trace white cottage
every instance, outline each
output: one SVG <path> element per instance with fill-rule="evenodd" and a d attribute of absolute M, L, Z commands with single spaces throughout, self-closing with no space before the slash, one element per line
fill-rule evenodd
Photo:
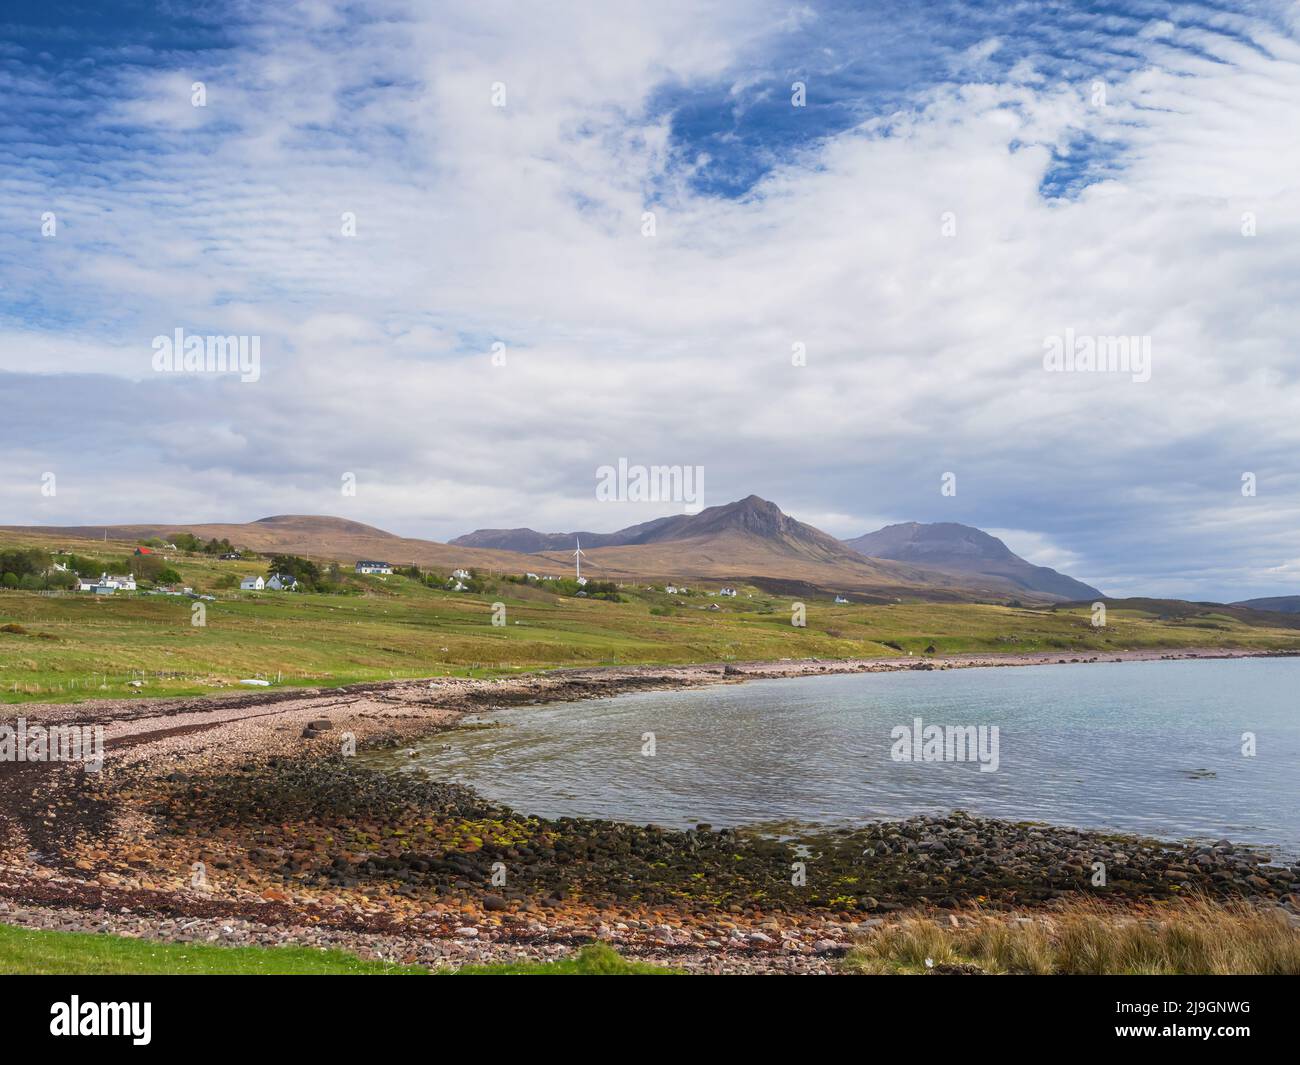
<path fill-rule="evenodd" d="M 128 575 L 119 576 L 102 573 L 99 579 L 94 580 L 78 578 L 76 591 L 85 591 L 97 594 L 112 594 L 118 590 L 135 591 L 137 587 L 135 577 Z"/>
<path fill-rule="evenodd" d="M 254 576 L 242 579 L 240 585 L 241 590 L 263 590 L 267 584 L 262 576 Z"/>

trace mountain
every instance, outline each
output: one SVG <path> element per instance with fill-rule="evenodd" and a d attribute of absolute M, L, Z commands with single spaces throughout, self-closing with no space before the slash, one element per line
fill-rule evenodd
<path fill-rule="evenodd" d="M 791 582 L 814 590 L 853 592 L 879 597 L 1004 598 L 1018 588 L 1003 578 L 952 572 L 863 556 L 830 535 L 785 514 L 776 504 L 753 495 L 735 502 L 708 508 L 696 514 L 664 517 L 609 533 L 543 533 L 530 529 L 483 529 L 454 539 L 452 545 L 524 551 L 558 565 L 569 560 L 577 537 L 585 554 L 584 571 L 597 578 L 617 580 L 638 577 L 723 579 Z"/>
<path fill-rule="evenodd" d="M 1236 602 L 1229 605 L 1263 611 L 1269 611 L 1277 613 L 1300 613 L 1300 596 L 1278 596 L 1252 599 Z"/>
<path fill-rule="evenodd" d="M 735 532 L 779 543 L 795 553 L 811 554 L 821 560 L 846 559 L 843 545 L 832 537 L 783 513 L 778 506 L 754 494 L 736 502 L 708 508 L 694 515 L 667 516 L 610 533 L 577 532 L 567 533 L 542 533 L 527 528 L 507 530 L 483 529 L 452 539 L 451 545 L 511 550 L 529 553 L 572 550 L 577 539 L 585 549 L 641 545 L 696 540 Z"/>
<path fill-rule="evenodd" d="M 563 533 L 541 533 L 529 528 L 507 529 L 481 529 L 455 538 L 448 543 L 457 546 L 474 547 L 530 553 L 549 551 L 573 550 L 576 539 L 584 548 L 591 547 L 621 546 L 642 542 L 658 527 L 674 519 L 668 516 L 612 533 L 598 533 L 587 531 Z"/>
<path fill-rule="evenodd" d="M 1047 567 L 1033 565 L 1015 554 L 999 539 L 975 528 L 956 523 L 925 524 L 912 522 L 892 525 L 844 542 L 853 549 L 870 557 L 903 561 L 951 573 L 988 578 L 1003 578 L 1026 592 L 1072 601 L 1102 598 L 1099 590 Z"/>
<path fill-rule="evenodd" d="M 751 583 L 796 595 L 840 593 L 871 599 L 1001 600 L 1018 596 L 1046 601 L 1100 596 L 1096 591 L 1044 568 L 1031 566 L 976 529 L 964 530 L 1000 548 L 1002 553 L 973 567 L 953 564 L 949 553 L 907 552 L 884 543 L 881 547 L 904 557 L 869 557 L 857 543 L 847 544 L 782 512 L 777 504 L 752 496 L 694 514 L 659 518 L 610 533 L 543 534 L 529 529 L 481 530 L 445 543 L 401 537 L 362 523 L 331 516 L 279 515 L 243 524 L 163 523 L 112 526 L 8 527 L 8 531 L 54 540 L 50 547 L 67 546 L 66 540 L 135 542 L 151 538 L 169 539 L 184 531 L 206 540 L 216 538 L 264 554 L 287 553 L 347 563 L 370 558 L 446 571 L 462 566 L 499 574 L 534 572 L 544 575 L 572 574 L 574 537 L 580 537 L 584 552 L 583 573 L 593 579 L 620 582 L 697 581 Z M 914 526 L 918 529 L 964 528 L 960 526 Z"/>

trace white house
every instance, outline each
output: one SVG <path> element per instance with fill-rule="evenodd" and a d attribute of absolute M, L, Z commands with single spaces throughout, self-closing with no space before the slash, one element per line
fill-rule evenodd
<path fill-rule="evenodd" d="M 528 572 L 525 575 L 525 579 L 531 581 L 540 579 L 536 573 Z"/>
<path fill-rule="evenodd" d="M 733 598 L 737 596 L 737 592 L 735 588 L 731 587 L 724 587 L 719 590 L 719 595 Z"/>
<path fill-rule="evenodd" d="M 834 600 L 835 604 L 846 604 L 850 602 L 846 597 L 837 594 Z"/>
<path fill-rule="evenodd" d="M 262 590 L 266 587 L 264 578 L 260 576 L 247 577 L 242 579 L 240 585 L 241 590 Z"/>
<path fill-rule="evenodd" d="M 295 578 L 290 575 L 284 574 L 274 574 L 266 583 L 265 587 L 270 590 L 285 591 L 292 591 L 297 590 L 297 582 Z"/>
<path fill-rule="evenodd" d="M 393 571 L 391 564 L 382 561 L 366 560 L 358 560 L 355 565 L 355 572 L 358 574 L 391 574 Z"/>
<path fill-rule="evenodd" d="M 92 592 L 98 594 L 113 594 L 116 590 L 136 591 L 137 585 L 134 577 L 130 575 L 119 576 L 102 573 L 98 580 L 78 579 L 76 591 Z"/>
<path fill-rule="evenodd" d="M 451 576 L 456 580 L 467 580 L 471 578 L 471 574 L 465 569 L 454 569 Z"/>
<path fill-rule="evenodd" d="M 665 587 L 665 594 L 678 594 L 678 588 L 675 586 L 670 584 Z"/>

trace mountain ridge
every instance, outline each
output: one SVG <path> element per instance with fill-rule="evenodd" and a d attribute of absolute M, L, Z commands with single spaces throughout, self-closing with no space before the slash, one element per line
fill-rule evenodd
<path fill-rule="evenodd" d="M 1069 600 L 1097 599 L 1102 597 L 1101 590 L 1048 567 L 1034 565 L 1011 551 L 1002 540 L 975 527 L 953 522 L 929 523 L 907 522 L 896 524 L 844 541 L 849 547 L 870 557 L 905 561 L 950 572 L 1005 578 L 1029 592 L 1057 596 Z"/>
<path fill-rule="evenodd" d="M 371 558 L 444 570 L 462 567 L 501 573 L 533 572 L 557 576 L 573 572 L 574 537 L 580 538 L 584 552 L 583 572 L 596 579 L 619 581 L 780 581 L 837 593 L 855 593 L 882 599 L 911 598 L 1001 600 L 1024 596 L 1051 601 L 1099 596 L 1094 589 L 1042 567 L 1032 567 L 982 531 L 957 526 L 993 544 L 994 565 L 965 569 L 942 557 L 888 557 L 864 553 L 851 542 L 844 542 L 783 512 L 775 503 L 753 495 L 692 514 L 661 517 L 609 533 L 542 534 L 532 530 L 479 530 L 446 543 L 402 537 L 363 523 L 328 515 L 272 515 L 246 523 L 139 524 L 114 526 L 6 527 L 9 531 L 97 540 L 136 541 L 188 532 L 203 539 L 226 539 L 235 545 L 265 554 L 287 553 L 347 562 Z M 1037 585 L 1057 583 L 1046 589 L 1026 583 L 1025 570 L 1038 575 Z"/>

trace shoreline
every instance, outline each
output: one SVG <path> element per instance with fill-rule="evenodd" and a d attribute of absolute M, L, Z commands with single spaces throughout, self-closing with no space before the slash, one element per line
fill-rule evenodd
<path fill-rule="evenodd" d="M 15 706 L 40 723 L 101 724 L 106 738 L 105 770 L 96 776 L 66 764 L 0 763 L 0 922 L 224 942 L 305 942 L 444 963 L 550 956 L 600 937 L 632 956 L 737 971 L 825 972 L 853 938 L 916 911 L 950 922 L 1043 912 L 1067 897 L 1090 896 L 1086 872 L 1099 853 L 1117 870 L 1105 897 L 1121 911 L 1192 894 L 1254 901 L 1300 914 L 1300 867 L 1275 866 L 1258 849 L 1166 841 L 964 816 L 908 818 L 802 835 L 817 849 L 817 872 L 803 891 L 788 883 L 795 844 L 730 830 L 669 830 L 597 820 L 543 820 L 495 804 L 462 786 L 357 766 L 339 753 L 346 732 L 361 750 L 414 741 L 453 727 L 469 714 L 651 690 L 835 673 L 1241 657 L 1294 657 L 1288 653 L 1192 649 L 1128 652 L 1086 657 L 1039 654 L 576 668 L 487 680 L 449 678 L 209 697 Z M 491 880 L 496 865 L 510 869 L 509 887 Z M 196 862 L 203 865 L 205 883 L 193 883 Z"/>

